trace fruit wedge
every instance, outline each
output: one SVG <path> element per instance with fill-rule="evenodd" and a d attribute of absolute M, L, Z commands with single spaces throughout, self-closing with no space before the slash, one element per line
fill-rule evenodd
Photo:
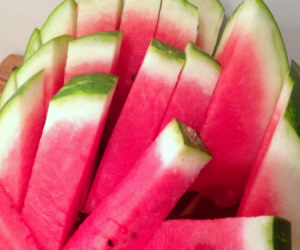
<path fill-rule="evenodd" d="M 163 0 L 160 12 L 155 38 L 184 50 L 188 42 L 189 41 L 196 42 L 197 37 L 198 33 L 198 8 L 186 0 Z"/>
<path fill-rule="evenodd" d="M 157 138 L 147 149 L 135 164 L 129 173 L 118 185 L 98 206 L 87 218 L 71 238 L 64 248 L 64 250 L 77 249 L 129 249 L 133 250 L 143 249 L 148 241 L 175 205 L 178 200 L 192 183 L 197 176 L 199 172 L 212 158 L 197 133 L 174 118 Z"/>
<path fill-rule="evenodd" d="M 216 54 L 216 59 L 222 66 L 222 72 L 209 106 L 204 123 L 200 132 L 202 139 L 215 157 L 202 172 L 193 186 L 192 190 L 198 191 L 212 200 L 219 206 L 231 206 L 238 203 L 245 191 L 245 187 L 265 132 L 287 73 L 289 68 L 284 44 L 279 30 L 274 19 L 266 5 L 262 0 L 245 0 L 243 4 L 238 8 L 226 27 Z"/>
<path fill-rule="evenodd" d="M 76 24 L 77 16 L 76 11 L 77 5 L 74 0 L 65 0 L 55 8 L 49 16 L 41 29 L 40 33 L 42 42 L 44 44 L 53 39 L 59 36 L 66 35 L 70 35 L 74 40 L 76 37 Z"/>
<path fill-rule="evenodd" d="M 10 98 L 2 109 L 0 115 L 0 143 L 0 183 L 5 189 L 12 199 L 14 204 L 19 211 L 22 208 L 36 153 L 46 117 L 44 105 L 44 71 L 41 71 L 28 80 L 25 84 L 20 87 L 14 95 Z"/>
<path fill-rule="evenodd" d="M 242 200 L 239 210 L 238 216 L 247 216 L 276 215 L 290 220 L 292 224 L 292 239 L 293 249 L 300 249 L 300 217 L 299 213 L 300 207 L 300 201 L 295 198 L 295 192 L 300 189 L 300 163 L 299 159 L 300 145 L 300 132 L 298 124 L 300 117 L 300 105 L 299 101 L 300 81 L 300 67 L 292 61 L 290 74 L 287 78 L 266 133 L 250 178 L 247 186 L 246 193 Z"/>
<path fill-rule="evenodd" d="M 203 0 L 189 0 L 189 2 L 193 4 L 198 8 L 199 20 L 198 22 L 199 26 L 198 34 L 196 43 L 201 49 L 205 51 L 209 54 L 212 54 L 216 45 L 219 32 L 221 26 L 224 18 L 225 11 L 221 3 L 217 0 L 209 0 L 211 1 Z"/>
<path fill-rule="evenodd" d="M 186 63 L 182 71 L 178 82 L 175 89 L 160 127 L 160 131 L 175 117 L 177 118 L 185 124 L 191 127 L 196 131 L 200 131 L 203 122 L 204 116 L 208 106 L 221 72 L 221 66 L 210 56 L 200 49 L 193 43 L 189 42 L 185 50 L 186 54 Z"/>
<path fill-rule="evenodd" d="M 4 188 L 0 184 L 0 199 L 1 203 L 0 210 L 0 219 L 1 223 L 0 232 L 0 249 L 7 250 L 36 250 L 40 249 L 23 219 L 17 210 L 14 206 L 11 199 L 6 192 Z"/>
<path fill-rule="evenodd" d="M 45 104 L 45 108 L 47 112 L 48 106 L 50 101 L 58 91 L 63 85 L 64 71 L 66 63 L 68 44 L 72 37 L 68 35 L 63 35 L 52 40 L 43 45 L 20 67 L 16 76 L 17 83 L 18 87 L 22 86 L 30 77 L 38 72 L 43 69 L 45 69 L 45 81 L 44 86 Z"/>
<path fill-rule="evenodd" d="M 104 198 L 120 180 L 124 177 L 135 162 L 152 142 L 155 138 L 176 83 L 181 70 L 185 62 L 185 53 L 177 48 L 153 39 L 147 53 L 133 86 L 122 111 L 101 161 L 86 206 L 85 212 L 89 213 L 93 211 L 100 200 Z"/>
<path fill-rule="evenodd" d="M 162 0 L 153 0 L 149 1 L 137 0 L 125 0 L 120 27 L 124 34 L 120 53 L 120 57 L 118 65 L 117 74 L 120 77 L 118 83 L 113 99 L 112 106 L 109 113 L 107 124 L 105 128 L 104 135 L 102 142 L 104 149 L 107 144 L 110 136 L 120 114 L 135 78 L 146 54 L 148 48 L 151 41 L 154 36 L 157 25 L 161 1 Z"/>
<path fill-rule="evenodd" d="M 112 32 L 103 32 L 86 36 L 70 41 L 69 46 L 64 79 L 64 83 L 66 83 L 74 76 L 83 74 L 94 73 L 102 73 L 115 74 L 119 57 L 121 44 L 123 35 L 123 31 L 114 31 Z"/>
<path fill-rule="evenodd" d="M 64 244 L 73 231 L 76 223 L 76 219 L 80 208 L 84 205 L 86 197 L 86 190 L 91 186 L 91 177 L 94 172 L 94 161 L 112 97 L 118 77 L 112 75 L 95 73 L 95 74 L 80 75 L 73 78 L 59 91 L 55 97 L 51 100 L 46 122 L 33 169 L 22 213 L 24 219 L 32 231 L 34 235 L 45 250 L 50 250 L 61 249 Z"/>
<path fill-rule="evenodd" d="M 78 4 L 77 11 L 78 9 L 77 24 L 77 38 L 95 33 L 106 31 L 111 31 L 118 30 L 120 22 L 121 16 L 122 4 L 122 0 L 78 0 Z"/>
<path fill-rule="evenodd" d="M 23 60 L 23 64 L 35 51 L 37 51 L 42 44 L 41 36 L 40 31 L 39 29 L 35 28 L 31 36 L 26 49 Z"/>
<path fill-rule="evenodd" d="M 0 111 L 6 103 L 17 90 L 17 86 L 16 75 L 19 69 L 15 69 L 11 74 L 4 88 L 0 98 Z"/>
<path fill-rule="evenodd" d="M 252 250 L 256 249 L 275 250 L 291 250 L 291 225 L 289 221 L 273 216 L 261 216 L 263 217 L 247 218 L 230 218 L 215 220 L 171 220 L 163 222 L 160 228 L 155 233 L 153 237 L 144 250 L 163 250 L 167 249 L 178 250 L 188 249 L 203 250 L 226 250 L 230 249 L 239 250 Z"/>

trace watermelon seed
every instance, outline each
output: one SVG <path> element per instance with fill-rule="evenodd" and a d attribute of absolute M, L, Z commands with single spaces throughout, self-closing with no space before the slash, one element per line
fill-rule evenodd
<path fill-rule="evenodd" d="M 132 238 L 135 238 L 136 236 L 135 232 L 134 234 L 131 235 Z"/>
<path fill-rule="evenodd" d="M 113 245 L 112 239 L 111 241 L 109 238 L 107 243 L 110 247 L 114 247 L 114 243 Z"/>
<path fill-rule="evenodd" d="M 132 78 L 133 83 L 134 82 L 136 77 L 136 75 L 133 75 Z"/>

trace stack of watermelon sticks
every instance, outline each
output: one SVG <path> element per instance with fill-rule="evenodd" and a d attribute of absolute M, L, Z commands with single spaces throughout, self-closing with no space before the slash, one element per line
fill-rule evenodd
<path fill-rule="evenodd" d="M 300 68 L 294 60 L 289 65 L 283 40 L 274 18 L 262 0 L 244 0 L 228 20 L 218 42 L 217 40 L 225 11 L 218 0 L 77 0 L 64 0 L 50 15 L 41 29 L 35 29 L 29 40 L 22 65 L 12 72 L 0 99 L 0 250 L 106 250 L 110 249 L 127 250 L 193 249 L 198 250 L 300 250 L 300 202 L 297 198 L 300 187 Z"/>

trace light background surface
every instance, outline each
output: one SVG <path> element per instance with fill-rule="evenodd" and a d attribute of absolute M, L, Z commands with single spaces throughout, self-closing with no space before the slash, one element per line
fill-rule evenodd
<path fill-rule="evenodd" d="M 12 53 L 23 55 L 25 51 L 27 43 L 31 34 L 35 27 L 40 28 L 51 12 L 62 0 L 0 0 L 0 62 L 7 56 Z M 300 63 L 300 0 L 264 0 L 272 12 L 280 28 L 288 51 L 289 59 L 293 59 Z M 231 14 L 241 1 L 242 0 L 220 0 L 226 11 L 227 16 L 230 16 Z M 147 2 L 152 0 L 143 0 Z"/>

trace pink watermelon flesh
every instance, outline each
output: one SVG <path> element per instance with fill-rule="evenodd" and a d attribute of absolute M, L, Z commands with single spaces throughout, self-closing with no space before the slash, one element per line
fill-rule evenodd
<path fill-rule="evenodd" d="M 186 48 L 187 61 L 181 74 L 169 104 L 160 128 L 160 131 L 175 117 L 187 125 L 191 127 L 196 131 L 200 131 L 206 111 L 221 71 L 220 65 L 202 51 L 193 43 L 189 42 Z"/>
<path fill-rule="evenodd" d="M 135 82 L 122 111 L 101 161 L 91 190 L 89 196 L 85 210 L 86 214 L 92 212 L 95 208 L 100 200 L 104 198 L 112 189 L 126 174 L 130 168 L 152 142 L 155 138 L 170 98 L 185 60 L 183 59 L 185 56 L 184 52 L 172 46 L 164 44 L 154 39 L 153 39 L 146 56 L 143 64 L 136 78 Z"/>
<path fill-rule="evenodd" d="M 154 37 L 159 15 L 161 0 L 144 1 L 136 0 L 126 0 L 122 14 L 120 28 L 124 33 L 120 54 L 120 57 L 117 70 L 117 75 L 120 77 L 118 83 L 115 93 L 105 129 L 100 147 L 105 148 L 125 102 L 138 71 L 141 66 L 152 38 Z"/>
<path fill-rule="evenodd" d="M 163 0 L 159 17 L 159 21 L 157 27 L 155 38 L 184 50 L 189 41 L 196 43 L 198 32 L 198 9 L 192 4 L 185 0 Z"/>
<path fill-rule="evenodd" d="M 153 237 L 144 249 L 145 250 L 163 250 L 167 249 L 174 250 L 226 250 L 230 249 L 237 250 L 265 249 L 276 250 L 291 250 L 290 227 L 290 223 L 287 221 L 276 217 L 266 216 L 267 217 L 245 218 L 230 218 L 215 220 L 171 220 L 163 222 L 160 228 L 155 233 Z"/>
<path fill-rule="evenodd" d="M 23 205 L 27 188 L 39 143 L 46 117 L 44 106 L 44 92 L 43 88 L 44 80 L 44 72 L 42 71 L 31 78 L 11 97 L 1 111 L 0 116 L 0 125 L 2 132 L 0 136 L 0 160 L 1 164 L 0 173 L 0 183 L 6 190 L 11 197 L 15 206 L 19 210 L 21 210 Z"/>
<path fill-rule="evenodd" d="M 114 90 L 114 86 L 117 80 L 116 76 L 105 74 L 91 74 L 75 77 L 58 92 L 51 102 L 42 138 L 40 144 L 29 185 L 24 206 L 22 213 L 23 217 L 44 249 L 54 250 L 61 249 L 64 244 L 73 231 L 76 223 L 76 220 L 79 210 L 84 204 L 86 197 L 86 191 L 90 186 L 91 176 L 93 172 L 94 161 Z"/>
<path fill-rule="evenodd" d="M 29 229 L 23 220 L 21 216 L 17 210 L 14 206 L 12 201 L 2 186 L 0 184 L 0 199 L 1 203 L 0 210 L 0 219 L 1 223 L 0 232 L 0 249 L 7 250 L 36 250 L 41 249 L 33 237 Z"/>
<path fill-rule="evenodd" d="M 87 218 L 67 243 L 63 250 L 74 249 L 109 249 L 112 247 L 115 249 L 143 249 L 146 243 L 160 225 L 179 199 L 194 180 L 199 172 L 211 158 L 198 135 L 190 129 L 191 137 L 188 134 L 186 126 L 174 119 L 157 138 L 138 160 L 125 178 L 116 186 L 112 192 L 101 201 L 97 207 Z M 188 142 L 183 138 L 187 138 Z"/>
<path fill-rule="evenodd" d="M 78 0 L 77 11 L 78 12 L 77 19 L 77 38 L 96 33 L 106 31 L 111 31 L 118 30 L 120 22 L 121 12 L 121 0 L 108 0 L 104 1 L 94 0 Z"/>
<path fill-rule="evenodd" d="M 123 33 L 122 31 L 115 31 L 113 32 L 103 32 L 91 35 L 78 39 L 74 40 L 69 43 L 68 54 L 65 70 L 64 83 L 66 83 L 73 77 L 79 75 L 91 73 L 102 73 L 115 74 L 119 57 L 120 49 Z"/>
<path fill-rule="evenodd" d="M 299 101 L 300 79 L 300 68 L 294 61 L 291 66 L 290 77 L 288 76 L 274 111 L 257 158 L 247 185 L 245 196 L 243 198 L 239 210 L 238 216 L 245 216 L 276 215 L 290 220 L 292 224 L 292 235 L 293 249 L 299 249 L 300 245 L 300 215 L 299 217 L 300 202 L 295 197 L 295 193 L 300 187 L 299 172 L 300 174 L 299 157 L 299 149 L 300 145 L 298 123 L 300 110 Z"/>
<path fill-rule="evenodd" d="M 281 88 L 283 82 L 288 70 L 286 54 L 280 33 L 268 9 L 262 1 L 246 0 L 238 16 L 237 22 L 224 48 L 216 57 L 222 66 L 222 72 L 208 109 L 204 123 L 200 132 L 204 141 L 214 156 L 214 158 L 200 174 L 191 189 L 197 191 L 211 199 L 219 206 L 231 206 L 238 203 L 242 196 L 253 165 Z M 271 31 L 274 39 L 266 40 L 264 34 Z"/>

